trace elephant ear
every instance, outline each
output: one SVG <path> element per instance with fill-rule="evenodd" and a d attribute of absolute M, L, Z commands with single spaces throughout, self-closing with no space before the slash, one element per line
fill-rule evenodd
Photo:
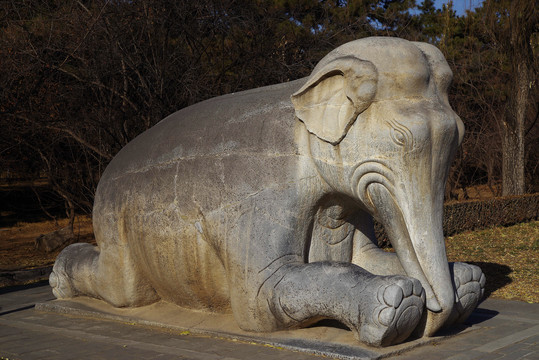
<path fill-rule="evenodd" d="M 368 61 L 361 60 L 353 56 L 343 56 L 329 62 L 320 68 L 315 70 L 303 87 L 291 96 L 296 115 L 305 125 L 308 131 L 314 134 L 321 139 L 334 145 L 338 144 L 345 136 L 348 129 L 353 123 L 359 114 L 369 107 L 375 95 L 377 84 L 377 71 L 374 65 Z"/>

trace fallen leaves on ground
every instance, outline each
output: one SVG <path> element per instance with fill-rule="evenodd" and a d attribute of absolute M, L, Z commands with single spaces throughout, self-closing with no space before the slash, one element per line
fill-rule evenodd
<path fill-rule="evenodd" d="M 34 242 L 39 235 L 48 233 L 65 227 L 68 223 L 68 219 L 61 219 L 56 222 L 52 220 L 32 223 L 18 223 L 14 226 L 0 229 L 0 270 L 15 270 L 52 265 L 60 250 L 49 253 L 41 252 L 36 250 Z M 75 218 L 74 229 L 74 233 L 77 238 L 77 242 L 94 242 L 91 218 L 88 216 L 79 216 Z"/>

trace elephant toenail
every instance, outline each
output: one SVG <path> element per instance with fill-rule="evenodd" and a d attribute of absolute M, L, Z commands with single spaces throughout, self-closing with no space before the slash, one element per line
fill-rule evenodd
<path fill-rule="evenodd" d="M 416 279 L 413 279 L 413 294 L 417 295 L 421 295 L 422 292 L 424 292 L 423 288 L 420 281 Z"/>
<path fill-rule="evenodd" d="M 413 293 L 414 287 L 413 279 L 412 281 L 407 280 L 399 283 L 399 285 L 403 293 L 404 297 L 408 297 L 409 296 Z"/>
<path fill-rule="evenodd" d="M 402 288 L 396 285 L 390 285 L 385 289 L 384 294 L 384 300 L 387 305 L 397 308 L 400 304 L 402 302 L 403 296 L 403 292 Z"/>
<path fill-rule="evenodd" d="M 394 318 L 396 312 L 395 308 L 391 307 L 390 307 L 383 309 L 379 314 L 379 323 L 385 326 L 389 326 L 392 322 Z"/>
<path fill-rule="evenodd" d="M 472 271 L 469 266 L 465 267 L 461 274 L 461 283 L 465 284 L 466 283 L 471 281 L 472 279 Z"/>
<path fill-rule="evenodd" d="M 481 269 L 479 267 L 475 266 L 473 266 L 472 268 L 473 276 L 472 274 L 473 279 L 479 279 L 482 273 Z"/>
<path fill-rule="evenodd" d="M 484 287 L 486 282 L 486 278 L 483 272 L 479 281 L 479 282 L 482 288 Z"/>

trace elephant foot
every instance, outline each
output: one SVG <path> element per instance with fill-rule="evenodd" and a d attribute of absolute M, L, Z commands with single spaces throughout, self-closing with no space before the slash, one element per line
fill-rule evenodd
<path fill-rule="evenodd" d="M 53 270 L 49 277 L 49 283 L 52 289 L 53 295 L 58 299 L 62 299 L 71 298 L 75 296 L 75 292 L 72 287 L 69 281 L 67 276 L 61 271 L 55 271 Z"/>
<path fill-rule="evenodd" d="M 389 277 L 379 277 L 375 280 L 382 282 L 372 289 L 374 297 L 369 304 L 363 307 L 361 314 L 361 325 L 359 333 L 359 340 L 374 346 L 385 346 L 402 342 L 409 337 L 421 319 L 425 304 L 425 293 L 419 281 L 415 279 L 401 276 L 393 276 Z"/>
<path fill-rule="evenodd" d="M 456 303 L 452 314 L 447 323 L 449 325 L 464 322 L 470 315 L 477 306 L 484 295 L 484 290 L 486 281 L 486 277 L 478 266 L 465 263 L 456 262 L 454 263 L 450 263 L 450 268 L 453 274 L 458 301 Z"/>
<path fill-rule="evenodd" d="M 94 246 L 84 243 L 77 243 L 67 247 L 58 255 L 49 278 L 49 283 L 52 289 L 54 296 L 59 299 L 73 298 L 81 293 L 74 284 L 78 276 L 78 267 L 89 260 L 85 257 L 89 253 L 95 253 Z"/>

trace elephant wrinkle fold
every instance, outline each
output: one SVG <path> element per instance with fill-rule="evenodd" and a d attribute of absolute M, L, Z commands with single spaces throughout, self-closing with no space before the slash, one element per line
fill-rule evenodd
<path fill-rule="evenodd" d="M 323 319 L 335 319 L 348 327 L 359 341 L 375 346 L 387 346 L 403 342 L 411 336 L 433 336 L 440 328 L 465 321 L 483 296 L 486 278 L 478 267 L 462 263 L 448 263 L 442 229 L 443 193 L 448 170 L 464 132 L 464 125 L 448 104 L 447 90 L 453 74 L 440 51 L 432 45 L 388 37 L 375 37 L 356 40 L 338 47 L 323 58 L 308 78 L 213 98 L 191 106 L 170 115 L 126 145 L 107 166 L 96 191 L 93 219 L 97 245 L 71 244 L 58 255 L 49 282 L 57 299 L 90 296 L 120 307 L 137 307 L 161 301 L 206 312 L 232 312 L 239 327 L 248 331 L 273 331 L 307 326 Z M 383 224 L 396 253 L 388 253 L 378 248 L 373 227 L 373 217 Z"/>

